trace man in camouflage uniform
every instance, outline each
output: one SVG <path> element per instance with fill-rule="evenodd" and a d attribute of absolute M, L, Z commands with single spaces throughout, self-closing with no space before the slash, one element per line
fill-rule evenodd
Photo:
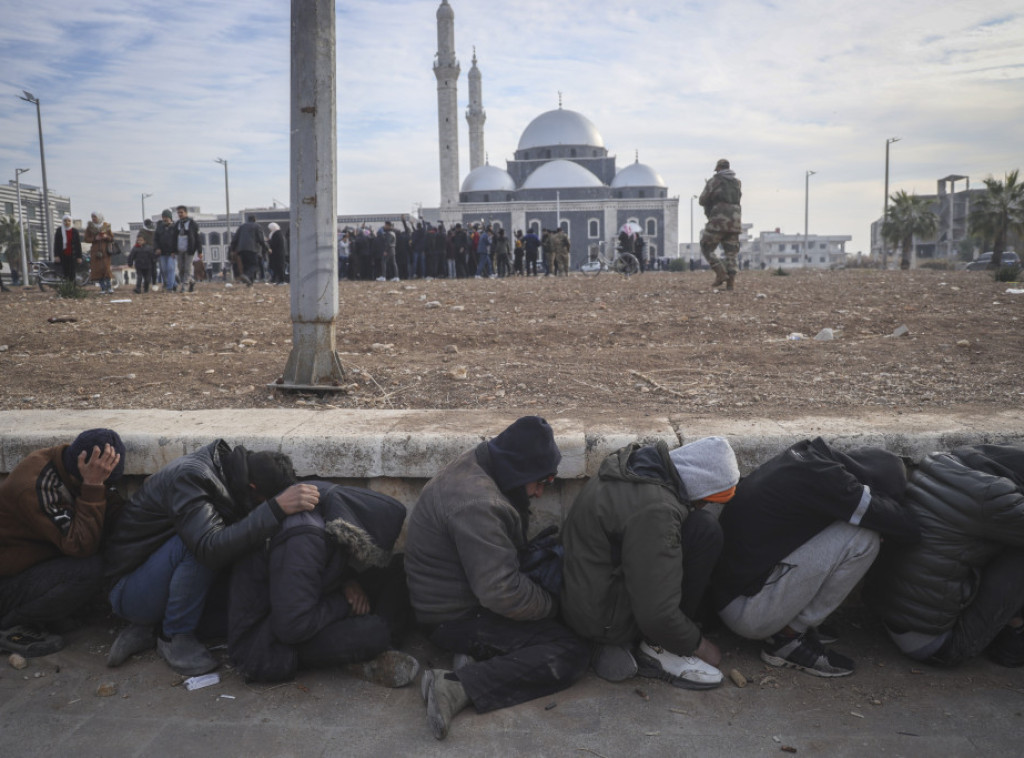
<path fill-rule="evenodd" d="M 741 218 L 741 183 L 731 169 L 728 160 L 722 159 L 717 162 L 714 176 L 708 181 L 698 201 L 704 209 L 707 222 L 701 233 L 700 243 L 701 251 L 716 275 L 715 287 L 725 283 L 728 290 L 733 290 L 737 269 L 737 257 L 739 250 L 738 235 L 742 231 Z M 725 264 L 715 255 L 715 249 L 721 244 L 725 259 Z"/>
<path fill-rule="evenodd" d="M 556 276 L 560 274 L 568 277 L 569 270 L 570 252 L 570 242 L 565 231 L 560 228 L 551 236 L 551 243 L 553 258 L 554 272 Z"/>

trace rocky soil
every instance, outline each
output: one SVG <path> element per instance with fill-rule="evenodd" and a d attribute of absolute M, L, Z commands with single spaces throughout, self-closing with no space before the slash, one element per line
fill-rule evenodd
<path fill-rule="evenodd" d="M 688 412 L 781 418 L 804 414 L 851 415 L 869 411 L 936 412 L 1003 410 L 1018 407 L 1024 398 L 1024 296 L 983 272 L 845 270 L 832 272 L 741 273 L 735 293 L 711 290 L 711 273 L 648 273 L 627 279 L 617 275 L 481 280 L 341 283 L 336 345 L 346 374 L 341 392 L 318 394 L 281 392 L 270 387 L 281 375 L 292 345 L 289 286 L 199 284 L 194 294 L 151 293 L 139 296 L 122 286 L 112 298 L 93 291 L 83 300 L 59 299 L 53 291 L 21 290 L 0 295 L 0 408 L 253 408 L 301 406 L 398 409 L 457 408 L 550 413 L 662 414 Z"/>

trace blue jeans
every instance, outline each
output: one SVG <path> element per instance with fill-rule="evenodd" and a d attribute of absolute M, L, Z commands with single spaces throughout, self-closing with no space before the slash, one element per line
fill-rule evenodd
<path fill-rule="evenodd" d="M 160 255 L 159 264 L 163 282 L 164 291 L 169 291 L 174 288 L 176 280 L 176 257 L 173 255 L 164 255 Z"/>
<path fill-rule="evenodd" d="M 476 273 L 477 276 L 488 277 L 493 273 L 491 262 L 490 253 L 485 251 L 479 252 L 479 258 Z"/>
<path fill-rule="evenodd" d="M 135 624 L 151 625 L 163 620 L 163 632 L 168 637 L 178 634 L 194 632 L 199 624 L 209 589 L 216 575 L 214 571 L 200 564 L 178 536 L 174 536 L 153 553 L 141 566 L 119 580 L 110 593 L 111 606 L 116 614 Z"/>
<path fill-rule="evenodd" d="M 425 275 L 425 254 L 422 252 L 414 252 L 412 255 L 412 270 L 409 278 L 423 278 Z"/>

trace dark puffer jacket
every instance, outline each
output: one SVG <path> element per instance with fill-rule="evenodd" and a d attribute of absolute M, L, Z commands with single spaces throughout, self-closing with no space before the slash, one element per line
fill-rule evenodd
<path fill-rule="evenodd" d="M 264 547 L 239 561 L 233 570 L 230 598 L 228 648 L 232 661 L 249 680 L 278 681 L 294 678 L 299 662 L 295 646 L 305 642 L 331 624 L 347 617 L 352 610 L 342 590 L 345 579 L 370 567 L 387 567 L 407 513 L 401 502 L 378 492 L 314 481 L 321 495 L 316 510 L 287 517 L 278 533 Z M 391 641 L 381 638 L 381 650 L 387 649 Z"/>
<path fill-rule="evenodd" d="M 629 466 L 631 456 L 642 448 L 634 443 L 609 455 L 575 500 L 563 528 L 565 551 L 563 610 L 567 622 L 579 635 L 605 644 L 628 644 L 643 635 L 677 655 L 691 655 L 701 641 L 701 630 L 680 610 L 683 575 L 681 528 L 692 509 L 665 442 L 659 442 L 650 451 L 656 458 L 658 477 L 649 466 L 646 474 L 637 473 Z"/>
<path fill-rule="evenodd" d="M 257 546 L 276 532 L 285 515 L 274 500 L 266 501 L 253 508 L 248 503 L 248 472 L 244 448 L 240 446 L 234 450 L 223 440 L 217 440 L 194 452 L 177 459 L 146 479 L 141 488 L 130 498 L 107 541 L 104 554 L 108 576 L 121 577 L 139 566 L 169 538 L 178 535 L 201 564 L 213 569 L 221 568 Z"/>
<path fill-rule="evenodd" d="M 1008 446 L 982 445 L 957 448 L 950 452 L 929 454 L 910 478 L 905 505 L 915 514 L 923 532 L 920 544 L 909 546 L 885 544 L 881 554 L 869 573 L 864 593 L 865 600 L 877 611 L 890 629 L 937 635 L 953 627 L 958 617 L 973 601 L 982 569 L 1005 547 L 1024 547 L 1024 450 Z"/>

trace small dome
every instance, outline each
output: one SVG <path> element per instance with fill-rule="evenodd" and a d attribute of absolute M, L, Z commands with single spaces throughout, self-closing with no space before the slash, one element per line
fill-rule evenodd
<path fill-rule="evenodd" d="M 461 192 L 498 191 L 516 191 L 516 186 L 514 181 L 508 172 L 495 166 L 483 165 L 471 171 L 465 178 L 461 186 Z"/>
<path fill-rule="evenodd" d="M 618 171 L 611 184 L 612 188 L 641 187 L 654 187 L 667 188 L 666 184 L 662 177 L 652 168 L 638 161 Z"/>
<path fill-rule="evenodd" d="M 559 108 L 542 114 L 535 118 L 523 132 L 518 145 L 519 150 L 560 145 L 580 145 L 604 148 L 603 140 L 595 125 L 584 116 L 574 111 Z"/>
<path fill-rule="evenodd" d="M 600 187 L 604 186 L 600 179 L 590 171 L 577 163 L 568 160 L 558 159 L 545 163 L 532 172 L 522 185 L 522 189 L 548 189 Z"/>

